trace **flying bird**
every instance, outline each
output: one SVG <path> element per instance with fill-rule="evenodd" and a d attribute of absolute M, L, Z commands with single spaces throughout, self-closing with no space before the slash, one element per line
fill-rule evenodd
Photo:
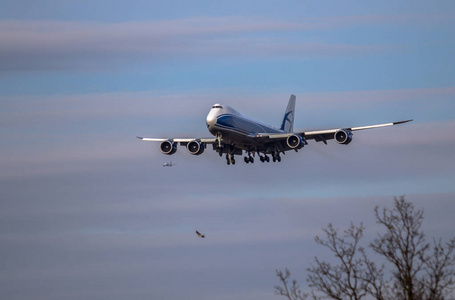
<path fill-rule="evenodd" d="M 202 234 L 196 230 L 196 235 L 197 233 L 198 237 L 203 238 L 205 238 L 205 235 Z"/>

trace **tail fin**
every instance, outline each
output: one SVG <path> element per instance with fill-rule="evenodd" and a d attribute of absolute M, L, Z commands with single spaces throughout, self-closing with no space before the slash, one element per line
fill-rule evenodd
<path fill-rule="evenodd" d="M 291 132 L 293 131 L 294 117 L 295 105 L 296 97 L 295 95 L 291 95 L 285 112 L 281 125 L 280 129 L 286 132 Z"/>

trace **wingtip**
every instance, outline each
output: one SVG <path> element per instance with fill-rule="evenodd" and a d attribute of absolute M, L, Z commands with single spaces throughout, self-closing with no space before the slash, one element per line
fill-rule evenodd
<path fill-rule="evenodd" d="M 413 119 L 410 119 L 408 120 L 396 122 L 393 123 L 393 125 L 401 124 L 406 123 L 413 121 Z"/>
<path fill-rule="evenodd" d="M 143 137 L 136 136 L 136 138 L 143 140 Z"/>

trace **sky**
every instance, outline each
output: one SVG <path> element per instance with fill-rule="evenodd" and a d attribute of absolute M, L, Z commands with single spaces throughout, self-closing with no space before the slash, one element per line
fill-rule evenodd
<path fill-rule="evenodd" d="M 313 241 L 330 222 L 340 229 L 362 222 L 366 226 L 364 246 L 382 230 L 374 219 L 374 206 L 393 207 L 393 197 L 403 195 L 419 209 L 424 209 L 424 230 L 429 241 L 440 238 L 447 240 L 453 237 L 455 205 L 455 3 L 451 1 L 202 1 L 54 1 L 0 1 L 0 295 L 5 299 L 263 299 L 279 299 L 272 287 L 279 283 L 274 270 L 288 268 L 306 291 L 305 272 L 315 258 L 331 259 L 331 255 Z M 240 158 L 234 167 L 208 148 L 201 156 L 192 156 L 182 147 L 172 156 L 161 155 L 158 144 L 139 141 L 136 136 L 163 137 L 210 137 L 204 118 L 214 103 L 226 104 L 255 119 L 277 127 L 291 94 L 297 95 L 295 128 L 307 130 L 359 126 L 414 119 L 410 124 L 357 132 L 349 146 L 311 142 L 297 153 L 286 153 L 281 163 L 244 164 Z M 162 163 L 171 161 L 177 165 L 163 169 Z M 207 235 L 205 239 L 197 238 L 195 229 Z"/>

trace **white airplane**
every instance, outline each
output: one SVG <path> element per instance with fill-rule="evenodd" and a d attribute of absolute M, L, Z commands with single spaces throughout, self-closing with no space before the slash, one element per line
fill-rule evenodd
<path fill-rule="evenodd" d="M 228 166 L 235 163 L 234 155 L 242 155 L 244 150 L 246 154 L 244 158 L 245 163 L 253 163 L 256 152 L 261 162 L 270 162 L 269 154 L 274 162 L 282 160 L 280 154 L 285 154 L 286 151 L 293 150 L 297 151 L 307 145 L 307 140 L 313 140 L 327 144 L 328 140 L 335 139 L 338 144 L 348 145 L 352 140 L 354 130 L 355 131 L 390 126 L 406 123 L 412 120 L 357 127 L 351 127 L 312 131 L 293 130 L 295 104 L 296 96 L 292 94 L 279 128 L 275 128 L 250 119 L 229 106 L 218 104 L 213 105 L 206 119 L 206 123 L 209 131 L 215 138 L 151 138 L 137 137 L 144 141 L 161 142 L 160 149 L 163 154 L 172 155 L 177 151 L 177 145 L 185 146 L 190 154 L 199 155 L 203 153 L 209 143 L 221 157 L 225 153 Z"/>
<path fill-rule="evenodd" d="M 167 162 L 163 164 L 163 167 L 171 167 L 177 164 L 173 164 L 171 160 L 168 164 Z"/>

